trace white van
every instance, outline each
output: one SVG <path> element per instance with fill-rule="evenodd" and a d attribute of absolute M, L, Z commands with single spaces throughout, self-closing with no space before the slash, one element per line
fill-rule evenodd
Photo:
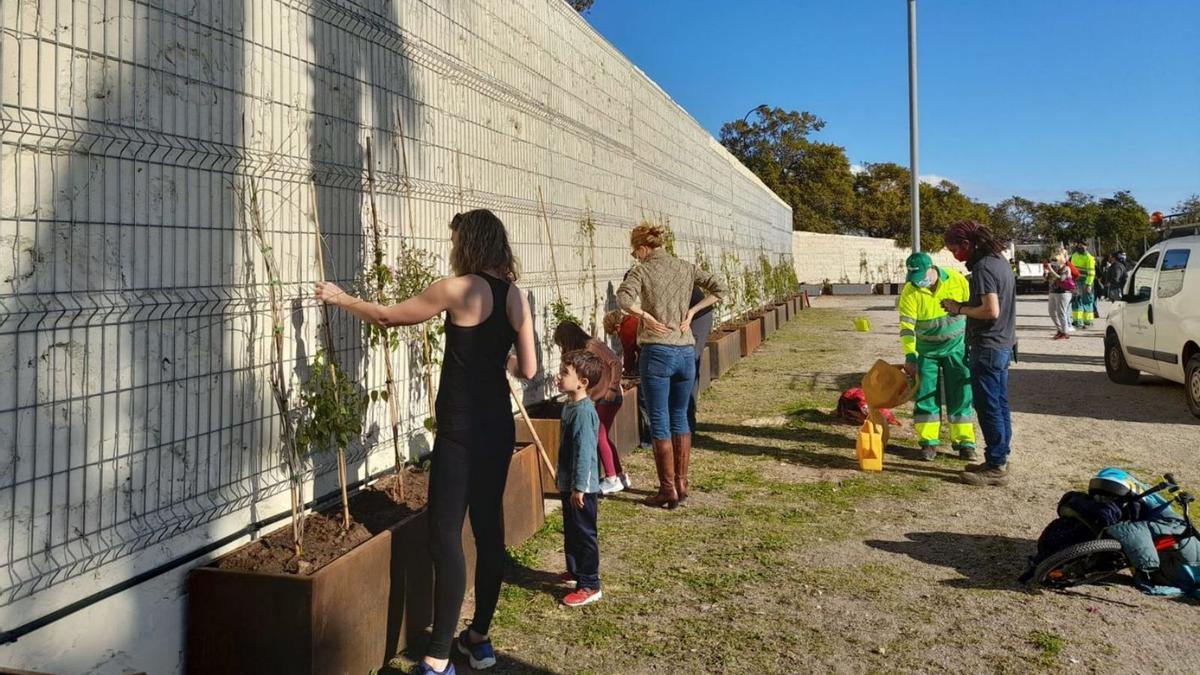
<path fill-rule="evenodd" d="M 1185 236 L 1160 242 L 1149 249 L 1130 274 L 1122 299 L 1108 312 L 1105 345 L 1106 372 L 1112 381 L 1122 384 L 1136 384 L 1140 372 L 1150 373 L 1185 385 L 1188 405 L 1193 414 L 1200 418 L 1200 236 Z"/>

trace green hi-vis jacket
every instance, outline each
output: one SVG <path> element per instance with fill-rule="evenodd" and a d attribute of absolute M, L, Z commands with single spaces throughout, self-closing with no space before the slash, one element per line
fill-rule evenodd
<path fill-rule="evenodd" d="M 1080 273 L 1081 279 L 1077 282 L 1085 288 L 1090 288 L 1094 285 L 1096 274 L 1096 261 L 1093 255 L 1085 251 L 1081 253 L 1077 252 L 1072 254 L 1070 258 L 1071 263 L 1077 268 Z"/>
<path fill-rule="evenodd" d="M 952 269 L 938 268 L 940 278 L 935 290 L 919 287 L 906 282 L 901 294 L 898 307 L 900 316 L 900 340 L 907 361 L 916 361 L 918 355 L 931 356 L 943 356 L 964 349 L 966 324 L 965 317 L 948 314 L 941 306 L 941 300 L 948 299 L 965 303 L 969 297 L 969 283 L 962 274 Z"/>

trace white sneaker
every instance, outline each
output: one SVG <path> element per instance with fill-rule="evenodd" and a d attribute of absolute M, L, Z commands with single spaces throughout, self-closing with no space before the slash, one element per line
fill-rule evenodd
<path fill-rule="evenodd" d="M 632 486 L 632 482 L 626 473 L 622 473 L 619 477 L 622 484 L 625 489 L 630 489 Z"/>
<path fill-rule="evenodd" d="M 618 476 L 613 476 L 611 477 L 606 477 L 600 481 L 600 490 L 602 494 L 613 494 L 621 491 L 626 488 Z"/>

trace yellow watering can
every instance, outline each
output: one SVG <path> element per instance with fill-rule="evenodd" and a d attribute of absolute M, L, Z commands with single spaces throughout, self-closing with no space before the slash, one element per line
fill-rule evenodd
<path fill-rule="evenodd" d="M 889 442 L 889 427 L 887 421 L 878 411 L 882 408 L 894 408 L 912 399 L 919 386 L 919 377 L 908 378 L 901 366 L 890 364 L 882 360 L 877 360 L 870 370 L 863 377 L 861 387 L 866 397 L 869 410 L 868 418 L 860 430 L 857 443 L 857 453 L 860 469 L 867 471 L 882 471 L 884 452 Z"/>

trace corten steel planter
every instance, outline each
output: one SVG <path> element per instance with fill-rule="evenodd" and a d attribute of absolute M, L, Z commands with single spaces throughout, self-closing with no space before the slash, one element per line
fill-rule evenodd
<path fill-rule="evenodd" d="M 715 349 L 712 344 L 707 342 L 702 350 L 698 369 L 696 374 L 697 380 L 697 394 L 703 393 L 707 389 L 711 382 L 711 374 L 712 370 L 711 359 L 711 352 Z"/>
<path fill-rule="evenodd" d="M 772 308 L 761 311 L 759 319 L 762 325 L 762 338 L 764 342 L 773 336 L 777 329 L 776 315 Z"/>
<path fill-rule="evenodd" d="M 610 440 L 614 445 L 620 458 L 624 458 L 637 448 L 639 440 L 638 426 L 639 422 L 638 409 L 639 388 L 637 380 L 623 380 L 622 384 L 623 394 L 623 403 L 615 418 L 611 429 Z"/>
<path fill-rule="evenodd" d="M 785 302 L 775 304 L 775 308 L 779 316 L 779 320 L 780 326 L 790 320 L 792 315 L 792 307 L 790 301 L 783 301 Z"/>
<path fill-rule="evenodd" d="M 503 511 L 506 546 L 517 546 L 528 540 L 540 529 L 544 522 L 544 508 L 541 460 L 539 452 L 534 444 L 530 443 L 519 446 L 514 453 L 510 466 L 503 497 Z"/>
<path fill-rule="evenodd" d="M 741 340 L 741 357 L 748 356 L 758 349 L 762 341 L 762 321 L 757 318 L 750 318 L 744 324 L 740 325 L 738 329 Z"/>
<path fill-rule="evenodd" d="M 734 366 L 741 357 L 741 336 L 739 331 L 715 331 L 709 338 L 707 344 L 709 354 L 710 370 L 710 380 L 720 378 Z"/>
<path fill-rule="evenodd" d="M 432 621 L 433 567 L 429 552 L 429 513 L 423 510 L 386 529 L 311 575 L 271 574 L 201 567 L 193 570 L 188 575 L 187 672 L 191 675 L 260 675 L 271 672 L 292 675 L 358 675 L 380 669 L 414 640 L 420 639 Z M 537 450 L 532 444 L 515 449 L 503 497 L 506 546 L 516 546 L 528 540 L 542 525 L 544 518 Z M 464 521 L 462 539 L 467 565 L 467 586 L 473 583 L 476 552 L 468 518 Z"/>
<path fill-rule="evenodd" d="M 562 403 L 552 400 L 535 404 L 527 407 L 532 423 L 545 449 L 551 464 L 557 469 L 560 445 L 561 417 Z M 558 497 L 556 482 L 545 465 L 539 462 L 543 494 L 552 497 Z M 516 418 L 516 439 L 519 444 L 533 443 L 533 438 L 524 422 L 518 414 Z"/>

